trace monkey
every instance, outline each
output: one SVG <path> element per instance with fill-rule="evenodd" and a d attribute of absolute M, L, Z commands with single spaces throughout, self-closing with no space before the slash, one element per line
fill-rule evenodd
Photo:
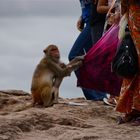
<path fill-rule="evenodd" d="M 44 56 L 36 67 L 34 72 L 33 74 L 31 86 L 31 92 L 33 99 L 33 106 L 37 104 L 40 105 L 42 105 L 46 107 L 49 107 L 56 103 L 58 103 L 59 89 L 59 88 L 64 77 L 69 76 L 70 76 L 71 72 L 75 70 L 81 66 L 84 58 L 84 56 L 81 56 L 77 57 L 67 64 L 67 65 L 60 61 L 60 54 L 59 50 L 57 46 L 52 44 L 45 48 L 43 51 L 45 55 Z"/>

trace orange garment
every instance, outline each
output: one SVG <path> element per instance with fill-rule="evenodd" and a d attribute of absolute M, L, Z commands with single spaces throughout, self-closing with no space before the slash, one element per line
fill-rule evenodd
<path fill-rule="evenodd" d="M 133 110 L 131 109 L 135 109 L 139 111 L 140 111 L 140 68 L 138 74 L 134 77 L 130 79 L 125 79 L 123 80 L 123 84 L 121 90 L 120 97 L 118 103 L 116 107 L 116 111 L 118 111 L 124 113 L 129 113 Z M 131 5 L 130 4 L 128 13 L 129 15 L 129 22 L 128 22 L 132 37 L 135 45 L 137 49 L 139 60 L 139 68 L 140 66 L 140 5 Z"/>

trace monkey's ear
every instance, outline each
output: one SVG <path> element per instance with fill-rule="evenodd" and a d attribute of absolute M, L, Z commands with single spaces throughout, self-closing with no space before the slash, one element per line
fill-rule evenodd
<path fill-rule="evenodd" d="M 43 51 L 46 55 L 47 51 L 45 48 Z"/>

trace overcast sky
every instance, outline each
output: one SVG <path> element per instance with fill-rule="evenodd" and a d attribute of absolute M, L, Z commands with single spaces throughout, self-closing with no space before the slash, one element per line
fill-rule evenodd
<path fill-rule="evenodd" d="M 38 16 L 36 15 L 43 16 L 73 16 L 78 15 L 79 11 L 80 13 L 79 6 L 79 0 L 0 0 L 0 16 L 33 16 L 31 15 Z"/>
<path fill-rule="evenodd" d="M 7 89 L 18 89 L 30 92 L 30 88 L 32 76 L 34 70 L 37 64 L 43 56 L 43 52 L 42 51 L 47 45 L 52 44 L 58 45 L 61 53 L 61 58 L 65 63 L 69 63 L 67 57 L 70 50 L 73 44 L 79 33 L 76 28 L 76 22 L 80 14 L 80 9 L 79 0 L 0 0 L 0 90 Z M 72 72 L 72 76 L 65 78 L 61 86 L 60 91 L 60 96 L 70 98 L 76 97 L 83 96 L 81 89 L 76 87 L 76 79 L 74 74 Z"/>

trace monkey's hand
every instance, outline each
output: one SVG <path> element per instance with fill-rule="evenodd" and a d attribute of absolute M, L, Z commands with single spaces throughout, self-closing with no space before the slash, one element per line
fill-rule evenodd
<path fill-rule="evenodd" d="M 82 67 L 83 62 L 82 61 L 78 61 L 67 65 L 67 68 L 69 68 L 70 72 L 77 70 L 81 65 Z"/>
<path fill-rule="evenodd" d="M 67 65 L 66 68 L 67 71 L 65 76 L 71 76 L 72 68 L 72 66 L 71 65 Z"/>
<path fill-rule="evenodd" d="M 60 63 L 60 67 L 62 68 L 66 68 L 66 64 L 64 63 Z"/>
<path fill-rule="evenodd" d="M 68 63 L 67 68 L 68 66 L 71 67 L 71 71 L 78 69 L 82 64 L 82 63 L 84 59 L 85 55 L 81 55 L 83 56 L 78 56 L 76 57 Z"/>
<path fill-rule="evenodd" d="M 71 60 L 68 64 L 69 65 L 73 65 L 77 63 L 78 62 L 80 62 L 84 60 L 85 55 L 81 55 L 83 56 L 78 56 Z"/>
<path fill-rule="evenodd" d="M 83 60 L 84 60 L 85 55 L 80 55 L 82 56 L 78 56 L 73 59 L 73 60 L 77 61 L 80 60 L 78 61 Z"/>

